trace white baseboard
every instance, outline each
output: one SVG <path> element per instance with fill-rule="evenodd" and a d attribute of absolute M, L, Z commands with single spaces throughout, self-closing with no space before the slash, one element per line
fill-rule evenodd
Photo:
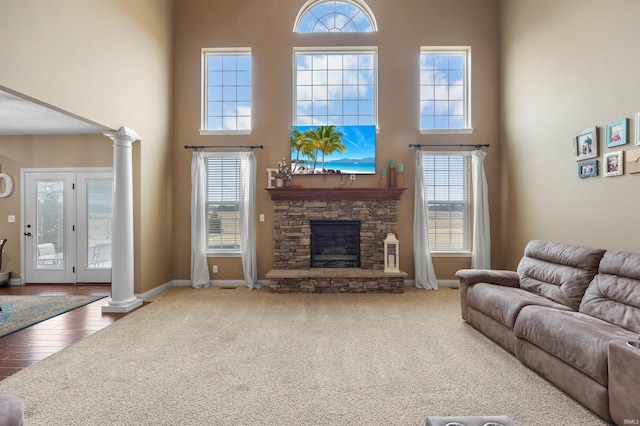
<path fill-rule="evenodd" d="M 241 287 L 246 286 L 246 282 L 243 280 L 212 280 L 208 282 L 210 286 L 225 287 Z M 439 287 L 458 288 L 458 280 L 438 280 Z M 173 280 L 173 286 L 191 286 L 191 280 Z M 258 280 L 258 284 L 264 287 L 269 285 L 269 280 Z M 415 286 L 415 280 L 404 280 L 405 286 Z"/>
<path fill-rule="evenodd" d="M 459 288 L 458 287 L 459 284 L 457 280 L 437 280 L 439 288 L 440 287 L 455 288 Z M 415 280 L 405 280 L 405 286 L 415 286 Z"/>
<path fill-rule="evenodd" d="M 459 281 L 457 280 L 438 280 L 438 285 L 444 287 L 454 288 L 458 288 L 459 286 Z"/>
<path fill-rule="evenodd" d="M 173 280 L 143 293 L 135 294 L 135 296 L 143 300 L 145 300 L 158 294 L 172 287 L 191 286 L 191 280 Z M 245 280 L 211 280 L 209 282 L 210 286 L 219 287 L 242 287 L 247 285 Z M 458 288 L 458 280 L 438 280 L 438 285 L 442 287 Z M 19 277 L 14 279 L 10 279 L 9 285 L 14 286 L 21 286 L 25 285 Z M 269 280 L 258 280 L 258 284 L 263 287 L 269 286 Z M 415 286 L 415 280 L 405 280 L 405 286 Z"/>
<path fill-rule="evenodd" d="M 166 283 L 156 287 L 146 292 L 139 294 L 135 294 L 135 296 L 143 300 L 145 300 L 162 292 L 170 288 L 174 285 L 172 281 Z"/>
<path fill-rule="evenodd" d="M 242 287 L 247 286 L 246 281 L 242 280 L 210 280 L 209 283 L 210 286 L 219 287 Z M 190 280 L 173 280 L 173 286 L 186 286 L 190 287 L 192 284 Z M 269 285 L 269 280 L 258 280 L 258 284 L 264 287 Z"/>
<path fill-rule="evenodd" d="M 181 286 L 185 286 L 190 287 L 192 284 L 191 280 L 172 280 L 173 286 L 179 287 Z"/>

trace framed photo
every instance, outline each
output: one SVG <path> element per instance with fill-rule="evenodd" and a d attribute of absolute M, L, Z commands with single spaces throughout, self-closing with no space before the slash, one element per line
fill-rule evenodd
<path fill-rule="evenodd" d="M 640 112 L 639 112 L 635 114 L 635 144 L 636 146 L 640 146 Z"/>
<path fill-rule="evenodd" d="M 574 140 L 573 140 L 575 160 L 579 161 L 591 158 L 594 158 L 598 156 L 597 138 L 597 127 L 593 127 L 584 130 L 581 132 L 574 135 Z"/>
<path fill-rule="evenodd" d="M 629 119 L 626 118 L 612 122 L 606 124 L 605 134 L 606 136 L 606 147 L 608 148 L 623 145 L 628 143 L 627 134 L 628 120 Z"/>
<path fill-rule="evenodd" d="M 628 174 L 640 173 L 640 149 L 634 149 L 626 151 L 626 162 L 625 166 Z"/>
<path fill-rule="evenodd" d="M 603 165 L 603 173 L 605 177 L 619 176 L 623 174 L 623 165 L 624 167 L 623 158 L 623 151 L 617 151 L 613 152 L 604 154 Z"/>
<path fill-rule="evenodd" d="M 584 178 L 598 176 L 598 160 L 593 160 L 578 164 L 578 175 L 580 179 Z"/>

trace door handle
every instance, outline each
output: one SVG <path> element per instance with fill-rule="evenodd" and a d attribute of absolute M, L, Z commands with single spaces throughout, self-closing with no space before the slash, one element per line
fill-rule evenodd
<path fill-rule="evenodd" d="M 31 232 L 25 232 L 24 235 L 29 237 L 33 237 L 32 236 Z"/>

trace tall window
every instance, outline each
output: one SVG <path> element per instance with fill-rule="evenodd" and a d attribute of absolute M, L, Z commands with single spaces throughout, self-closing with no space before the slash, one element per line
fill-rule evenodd
<path fill-rule="evenodd" d="M 420 58 L 420 130 L 426 133 L 433 131 L 467 130 L 471 129 L 469 90 L 469 68 L 470 48 L 459 48 L 443 49 L 422 47 Z"/>
<path fill-rule="evenodd" d="M 241 161 L 238 153 L 206 153 L 206 201 L 207 223 L 207 252 L 212 253 L 240 253 L 240 229 L 239 225 L 240 197 L 240 167 Z"/>
<path fill-rule="evenodd" d="M 294 31 L 299 33 L 318 32 L 368 32 L 377 31 L 376 24 L 372 13 L 365 3 L 361 0 L 344 0 L 340 1 L 332 0 L 317 0 L 308 2 L 301 10 L 296 20 L 294 27 Z"/>
<path fill-rule="evenodd" d="M 374 48 L 352 49 L 342 50 L 295 50 L 295 75 L 294 90 L 295 104 L 293 121 L 295 125 L 377 125 L 377 50 Z"/>
<path fill-rule="evenodd" d="M 430 153 L 424 153 L 423 164 L 429 212 L 428 223 L 430 247 L 432 251 L 453 252 L 471 252 L 471 241 L 472 237 L 471 226 L 472 215 L 471 166 L 471 158 L 468 153 L 452 154 Z"/>
<path fill-rule="evenodd" d="M 203 49 L 203 97 L 201 133 L 206 134 L 216 133 L 233 134 L 249 134 L 251 130 L 251 84 L 252 62 L 250 49 Z"/>

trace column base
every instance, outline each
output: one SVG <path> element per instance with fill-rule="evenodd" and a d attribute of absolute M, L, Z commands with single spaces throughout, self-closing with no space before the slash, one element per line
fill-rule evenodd
<path fill-rule="evenodd" d="M 124 304 L 118 303 L 120 304 L 112 304 L 112 300 L 109 300 L 109 304 L 102 307 L 102 313 L 126 313 L 142 305 L 143 302 L 142 299 L 135 298 L 130 302 Z"/>

